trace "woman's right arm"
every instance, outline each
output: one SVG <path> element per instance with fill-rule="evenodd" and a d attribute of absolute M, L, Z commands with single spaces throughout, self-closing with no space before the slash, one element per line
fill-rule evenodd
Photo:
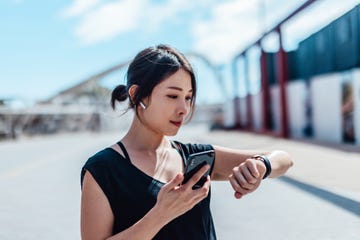
<path fill-rule="evenodd" d="M 102 190 L 93 177 L 90 172 L 86 171 L 83 181 L 81 200 L 81 238 L 85 240 L 96 239 L 105 239 L 112 235 L 112 226 L 114 221 L 114 217 L 109 203 L 105 195 Z"/>
<path fill-rule="evenodd" d="M 84 176 L 81 201 L 81 238 L 84 240 L 97 240 L 101 239 L 116 240 L 127 239 L 125 240 L 138 239 L 144 240 L 153 238 L 162 227 L 175 218 L 190 210 L 193 206 L 205 198 L 208 193 L 210 185 L 210 179 L 205 183 L 203 187 L 196 190 L 192 190 L 192 186 L 196 183 L 207 170 L 210 166 L 205 166 L 200 170 L 184 185 L 180 185 L 183 179 L 183 174 L 176 175 L 170 182 L 163 186 L 158 195 L 156 204 L 148 213 L 131 227 L 113 236 L 112 231 L 114 221 L 114 217 L 109 203 L 105 195 L 91 174 L 87 171 Z"/>

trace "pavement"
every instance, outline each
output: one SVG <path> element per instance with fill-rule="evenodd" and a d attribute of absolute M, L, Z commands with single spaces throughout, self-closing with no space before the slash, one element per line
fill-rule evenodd
<path fill-rule="evenodd" d="M 200 127 L 197 134 L 191 127 L 179 133 L 179 137 L 185 140 L 192 135 L 192 141 L 208 143 L 243 149 L 276 150 L 283 150 L 288 152 L 292 157 L 294 164 L 283 177 L 265 180 L 258 190 L 240 200 L 225 196 L 232 196 L 233 192 L 226 182 L 212 182 L 212 206 L 215 224 L 217 228 L 218 239 L 274 239 L 279 240 L 300 239 L 329 240 L 333 239 L 346 240 L 360 240 L 360 146 L 316 141 L 312 139 L 285 139 L 272 136 L 239 131 L 216 131 L 208 132 Z"/>
<path fill-rule="evenodd" d="M 290 153 L 295 165 L 282 177 L 274 179 L 265 179 L 257 191 L 239 200 L 235 199 L 231 188 L 227 182 L 212 182 L 212 210 L 218 238 L 222 240 L 242 239 L 291 240 L 303 239 L 330 240 L 334 239 L 345 240 L 360 239 L 360 159 L 359 146 L 342 144 L 338 145 L 301 140 L 291 140 L 238 131 L 208 131 L 205 125 L 189 125 L 181 129 L 176 139 L 186 142 L 195 142 L 208 143 L 243 149 L 284 150 Z M 79 227 L 80 201 L 80 169 L 88 157 L 100 149 L 108 146 L 118 140 L 126 132 L 64 134 L 34 137 L 30 138 L 24 137 L 14 141 L 0 142 L 0 240 L 15 239 L 80 239 Z"/>
<path fill-rule="evenodd" d="M 179 134 L 182 139 L 187 140 L 188 136 L 192 136 L 192 141 L 204 142 L 242 149 L 277 150 L 283 150 L 288 152 L 292 157 L 294 165 L 285 175 L 306 183 L 335 190 L 354 192 L 356 198 L 356 193 L 360 191 L 360 146 L 352 144 L 340 144 L 316 141 L 311 139 L 285 139 L 272 136 L 258 134 L 234 130 L 228 131 L 218 130 L 210 132 L 200 128 L 201 134 L 190 134 L 193 128 L 185 129 Z"/>

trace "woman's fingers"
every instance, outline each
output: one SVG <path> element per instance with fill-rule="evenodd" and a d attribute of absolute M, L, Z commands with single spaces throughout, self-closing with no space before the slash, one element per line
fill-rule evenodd
<path fill-rule="evenodd" d="M 173 179 L 163 186 L 158 195 L 157 202 L 157 206 L 161 208 L 165 212 L 172 218 L 176 217 L 186 212 L 191 209 L 208 195 L 210 184 L 210 177 L 208 176 L 206 181 L 202 187 L 195 190 L 192 189 L 192 187 L 203 175 L 210 168 L 206 167 L 202 167 L 185 185 L 179 185 L 183 180 L 183 174 L 181 173 L 177 174 Z"/>
<path fill-rule="evenodd" d="M 182 173 L 178 173 L 174 178 L 163 186 L 164 191 L 170 191 L 180 184 L 183 180 L 183 175 Z"/>
<path fill-rule="evenodd" d="M 247 194 L 253 191 L 258 187 L 261 180 L 260 178 L 260 174 L 257 169 L 256 167 L 256 163 L 253 161 L 249 159 L 249 160 L 241 164 L 237 167 L 234 168 L 232 174 L 229 176 L 229 180 L 231 185 L 235 192 L 234 194 L 235 198 L 241 198 L 242 196 Z"/>
<path fill-rule="evenodd" d="M 234 197 L 238 199 L 240 199 L 243 195 L 242 194 L 238 192 L 234 192 Z"/>
<path fill-rule="evenodd" d="M 253 176 L 250 170 L 246 167 L 245 166 L 242 170 L 242 173 L 244 177 L 247 182 L 247 183 L 251 184 L 255 184 L 257 180 L 256 177 Z"/>
<path fill-rule="evenodd" d="M 235 192 L 237 192 L 242 195 L 244 195 L 250 192 L 250 190 L 245 188 L 240 185 L 236 179 L 232 176 L 229 180 L 231 185 Z"/>
<path fill-rule="evenodd" d="M 248 181 L 244 175 L 243 172 L 245 170 L 240 167 L 235 167 L 233 170 L 232 176 L 243 189 L 251 189 L 253 188 L 252 184 L 248 182 Z"/>
<path fill-rule="evenodd" d="M 194 200 L 197 202 L 195 203 L 199 202 L 207 196 L 210 188 L 210 182 L 211 184 L 210 176 L 207 176 L 207 180 L 206 181 L 202 187 L 192 191 L 194 195 Z"/>
<path fill-rule="evenodd" d="M 244 166 L 246 166 L 246 176 L 245 176 L 249 182 L 254 183 L 255 183 L 260 176 L 260 174 L 257 168 L 257 166 L 254 160 L 253 159 L 249 159 L 249 160 L 245 162 Z M 245 174 L 245 171 L 244 172 Z"/>

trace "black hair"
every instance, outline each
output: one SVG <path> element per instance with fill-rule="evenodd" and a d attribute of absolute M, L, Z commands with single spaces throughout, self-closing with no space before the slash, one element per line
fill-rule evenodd
<path fill-rule="evenodd" d="M 135 109 L 137 115 L 137 107 L 142 99 L 150 96 L 155 86 L 176 72 L 180 69 L 185 70 L 191 76 L 192 94 L 191 110 L 190 119 L 192 116 L 194 111 L 196 95 L 196 78 L 192 66 L 183 54 L 169 45 L 160 44 L 156 46 L 147 48 L 139 52 L 131 62 L 128 68 L 126 77 L 127 81 L 126 85 L 119 85 L 113 90 L 111 98 L 111 105 L 114 110 L 116 101 L 123 102 L 130 96 L 128 92 L 130 87 L 135 84 L 139 86 L 138 87 L 132 99 L 130 99 L 128 109 L 136 108 Z"/>

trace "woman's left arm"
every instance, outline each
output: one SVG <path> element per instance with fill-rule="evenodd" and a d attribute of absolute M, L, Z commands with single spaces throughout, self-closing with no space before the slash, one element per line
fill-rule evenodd
<path fill-rule="evenodd" d="M 265 163 L 263 157 L 253 157 L 258 155 L 263 156 L 269 160 L 271 171 L 269 174 L 270 179 L 283 175 L 293 164 L 290 156 L 287 152 L 281 151 L 276 151 L 266 152 L 246 150 L 240 150 L 217 146 L 214 146 L 215 152 L 215 163 L 211 178 L 213 180 L 229 180 L 235 192 L 235 197 L 239 198 L 244 195 L 253 191 L 258 187 L 266 172 L 269 167 Z"/>

